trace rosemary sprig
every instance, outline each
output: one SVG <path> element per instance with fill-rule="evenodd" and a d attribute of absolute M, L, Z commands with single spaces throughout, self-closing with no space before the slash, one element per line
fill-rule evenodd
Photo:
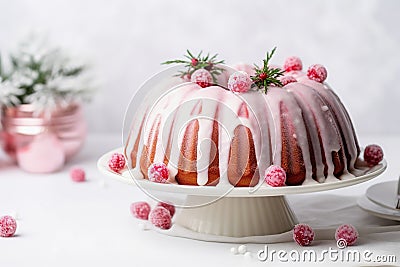
<path fill-rule="evenodd" d="M 203 55 L 201 50 L 196 56 L 187 49 L 185 56 L 186 60 L 179 59 L 166 61 L 160 64 L 166 65 L 173 64 L 184 64 L 187 70 L 181 71 L 174 76 L 177 76 L 183 78 L 186 76 L 192 76 L 193 72 L 199 69 L 205 69 L 210 72 L 215 83 L 217 79 L 217 76 L 221 74 L 225 70 L 217 66 L 220 64 L 224 64 L 224 60 L 217 60 L 218 54 L 214 54 L 212 57 L 208 52 L 206 55 Z"/>
<path fill-rule="evenodd" d="M 272 68 L 269 66 L 269 62 L 273 55 L 276 49 L 276 47 L 275 46 L 270 53 L 268 52 L 266 53 L 266 57 L 263 61 L 263 67 L 261 68 L 255 64 L 255 76 L 250 76 L 253 81 L 252 88 L 256 86 L 258 90 L 264 90 L 264 93 L 267 93 L 268 87 L 269 85 L 273 85 L 277 86 L 282 87 L 282 83 L 281 82 L 278 78 L 284 74 L 284 71 L 277 68 Z"/>

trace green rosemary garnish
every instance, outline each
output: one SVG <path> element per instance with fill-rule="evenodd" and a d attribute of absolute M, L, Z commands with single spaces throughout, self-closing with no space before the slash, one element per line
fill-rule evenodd
<path fill-rule="evenodd" d="M 269 85 L 273 85 L 281 87 L 282 85 L 281 81 L 278 78 L 284 74 L 284 71 L 279 69 L 280 68 L 272 68 L 268 66 L 269 62 L 273 55 L 276 49 L 276 47 L 275 46 L 270 53 L 268 51 L 266 54 L 266 59 L 263 60 L 263 67 L 261 68 L 255 64 L 255 76 L 251 76 L 251 80 L 252 79 L 254 83 L 253 83 L 252 87 L 256 87 L 260 90 L 264 90 L 265 93 L 267 93 L 268 87 Z"/>
<path fill-rule="evenodd" d="M 218 64 L 223 64 L 225 60 L 217 60 L 218 53 L 212 56 L 208 53 L 204 57 L 201 50 L 196 57 L 187 49 L 187 54 L 183 56 L 188 60 L 172 60 L 166 61 L 160 64 L 166 65 L 171 64 L 185 64 L 187 70 L 179 72 L 176 76 L 183 78 L 187 76 L 190 77 L 193 73 L 195 71 L 199 69 L 205 69 L 210 72 L 213 78 L 214 82 L 216 82 L 217 76 L 221 74 L 225 69 L 218 67 Z"/>

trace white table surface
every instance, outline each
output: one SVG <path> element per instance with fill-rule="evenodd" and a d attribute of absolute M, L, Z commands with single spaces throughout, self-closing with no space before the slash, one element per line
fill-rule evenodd
<path fill-rule="evenodd" d="M 4 155 L 0 155 L 0 215 L 17 214 L 18 222 L 17 236 L 10 238 L 0 238 L 0 266 L 81 266 L 85 264 L 92 266 L 230 266 L 264 265 L 267 263 L 230 254 L 230 248 L 236 245 L 198 241 L 167 236 L 151 231 L 140 230 L 137 220 L 132 217 L 129 211 L 130 202 L 148 199 L 138 188 L 121 183 L 103 175 L 96 168 L 96 161 L 100 155 L 122 144 L 120 135 L 98 135 L 91 134 L 88 139 L 84 148 L 61 172 L 47 175 L 36 175 L 23 172 L 15 166 L 9 166 L 4 161 Z M 361 196 L 370 185 L 382 181 L 395 179 L 400 172 L 400 136 L 361 136 L 360 144 L 378 143 L 383 147 L 388 165 L 387 171 L 380 177 L 356 186 L 324 192 L 297 196 L 301 199 L 305 197 L 316 197 L 320 194 L 347 196 Z M 400 245 L 399 232 L 385 234 L 376 243 L 385 248 L 379 252 L 397 255 L 397 264 L 400 263 L 399 249 Z M 70 180 L 67 170 L 74 165 L 82 166 L 86 171 L 88 181 L 84 183 L 75 183 Z M 299 247 L 292 242 L 268 245 L 270 249 L 295 249 Z M 359 249 L 374 249 L 375 244 L 373 236 L 359 245 Z M 332 240 L 321 240 L 313 247 L 322 248 L 332 244 Z M 256 253 L 263 245 L 249 244 L 248 249 Z M 296 205 L 292 206 L 296 213 Z"/>

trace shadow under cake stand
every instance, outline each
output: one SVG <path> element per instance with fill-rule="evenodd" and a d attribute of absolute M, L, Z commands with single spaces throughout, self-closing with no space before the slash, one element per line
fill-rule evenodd
<path fill-rule="evenodd" d="M 271 187 L 263 185 L 256 188 L 243 187 L 237 188 L 231 186 L 227 187 L 203 186 L 192 186 L 155 183 L 145 179 L 136 179 L 133 171 L 125 171 L 120 174 L 112 171 L 108 167 L 108 161 L 113 153 L 123 153 L 123 149 L 119 148 L 104 154 L 98 161 L 97 166 L 101 172 L 113 178 L 131 185 L 138 186 L 146 190 L 186 195 L 185 204 L 188 208 L 183 208 L 176 215 L 173 223 L 199 234 L 238 238 L 254 236 L 262 236 L 280 234 L 291 230 L 298 222 L 284 195 L 317 192 L 345 187 L 361 183 L 376 177 L 383 173 L 387 166 L 385 159 L 378 165 L 365 171 L 363 175 L 343 180 L 335 180 L 331 182 L 319 183 L 297 186 Z M 206 205 L 201 205 L 194 207 L 198 203 L 209 203 Z"/>

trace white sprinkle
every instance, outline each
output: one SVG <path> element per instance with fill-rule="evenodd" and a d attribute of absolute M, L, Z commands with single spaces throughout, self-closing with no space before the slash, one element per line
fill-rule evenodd
<path fill-rule="evenodd" d="M 295 134 L 293 134 L 293 138 L 296 139 L 297 139 L 297 135 Z"/>
<path fill-rule="evenodd" d="M 323 106 L 321 107 L 322 111 L 327 111 L 330 109 L 326 106 Z"/>
<path fill-rule="evenodd" d="M 251 259 L 252 257 L 251 252 L 245 252 L 244 257 L 247 259 Z"/>
<path fill-rule="evenodd" d="M 148 230 L 145 224 L 143 223 L 138 223 L 138 228 L 143 231 Z"/>
<path fill-rule="evenodd" d="M 238 252 L 241 254 L 245 254 L 247 250 L 247 249 L 246 245 L 240 245 L 238 248 Z"/>
<path fill-rule="evenodd" d="M 236 247 L 232 247 L 230 250 L 230 251 L 233 255 L 237 255 L 238 253 L 238 249 Z"/>

